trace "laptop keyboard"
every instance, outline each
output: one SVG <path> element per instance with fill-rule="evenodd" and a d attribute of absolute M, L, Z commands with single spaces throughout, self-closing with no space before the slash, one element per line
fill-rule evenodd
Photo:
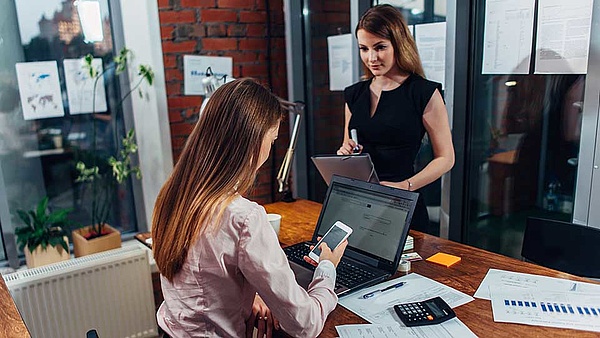
<path fill-rule="evenodd" d="M 363 269 L 359 266 L 345 260 L 341 260 L 337 268 L 336 289 L 341 286 L 349 288 L 359 285 L 372 278 L 376 275 L 369 271 Z M 314 269 L 314 266 L 304 261 L 303 257 L 308 255 L 310 249 L 308 244 L 304 243 L 300 245 L 295 245 L 284 248 L 284 250 L 289 260 L 301 265 Z"/>
<path fill-rule="evenodd" d="M 341 285 L 351 288 L 355 286 L 359 285 L 363 283 L 367 280 L 369 280 L 375 276 L 375 274 L 369 271 L 367 271 L 347 261 L 341 261 L 337 268 L 336 288 Z"/>
<path fill-rule="evenodd" d="M 310 249 L 309 245 L 305 243 L 300 243 L 302 244 L 289 246 L 283 249 L 285 253 L 289 260 L 306 267 L 314 269 L 314 266 L 303 260 L 303 256 L 308 256 Z"/>

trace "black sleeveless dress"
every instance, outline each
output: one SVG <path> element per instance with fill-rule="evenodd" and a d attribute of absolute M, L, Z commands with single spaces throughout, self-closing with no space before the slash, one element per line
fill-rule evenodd
<path fill-rule="evenodd" d="M 434 93 L 435 89 L 441 90 L 441 84 L 427 80 L 416 74 L 411 74 L 400 86 L 392 90 L 382 91 L 374 115 L 370 117 L 371 103 L 370 86 L 372 79 L 359 82 L 344 89 L 345 99 L 352 114 L 349 124 L 349 130 L 356 129 L 359 143 L 364 147 L 363 152 L 368 153 L 371 157 L 380 180 L 384 181 L 399 182 L 411 177 L 415 174 L 414 163 L 421 144 L 422 139 L 426 131 L 422 119 L 425 108 Z M 435 229 L 430 229 L 429 218 L 424 201 L 420 195 L 410 228 L 429 233 L 435 233 Z"/>

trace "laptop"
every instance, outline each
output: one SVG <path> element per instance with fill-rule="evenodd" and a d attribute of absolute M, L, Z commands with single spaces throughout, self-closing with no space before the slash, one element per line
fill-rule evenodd
<path fill-rule="evenodd" d="M 358 289 L 375 284 L 391 276 L 396 272 L 406 240 L 418 197 L 417 193 L 334 175 L 331 180 L 311 242 L 303 242 L 284 248 L 291 267 L 295 274 L 298 284 L 307 289 L 312 279 L 315 267 L 303 260 L 304 255 L 308 255 L 310 245 L 317 243 L 317 236 L 323 236 L 334 223 L 339 220 L 352 228 L 353 232 L 348 239 L 348 245 L 337 269 L 337 277 L 334 291 L 339 295 L 347 294 Z"/>
<path fill-rule="evenodd" d="M 311 158 L 316 167 L 327 184 L 329 185 L 333 174 L 337 175 L 352 178 L 358 179 L 369 182 L 378 183 L 380 182 L 369 154 L 365 152 L 364 154 L 350 155 L 320 155 L 312 156 Z"/>

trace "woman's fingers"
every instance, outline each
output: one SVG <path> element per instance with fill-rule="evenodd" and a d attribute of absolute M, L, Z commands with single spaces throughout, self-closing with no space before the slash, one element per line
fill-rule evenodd
<path fill-rule="evenodd" d="M 274 326 L 275 329 L 277 330 L 281 329 L 280 328 L 279 320 L 278 320 L 275 318 L 273 318 Z"/>
<path fill-rule="evenodd" d="M 314 260 L 307 256 L 303 256 L 303 259 L 308 263 L 314 266 L 315 266 L 319 265 Z"/>
<path fill-rule="evenodd" d="M 250 316 L 246 322 L 246 335 L 245 333 L 246 338 L 252 338 L 254 329 L 257 317 L 255 312 L 253 310 Z"/>
<path fill-rule="evenodd" d="M 257 337 L 263 338 L 266 333 L 266 323 L 265 316 L 260 316 L 258 317 L 257 332 Z"/>
<path fill-rule="evenodd" d="M 273 323 L 273 317 L 271 313 L 269 313 L 265 321 L 266 323 L 266 336 L 267 338 L 271 338 L 272 337 L 274 321 Z"/>

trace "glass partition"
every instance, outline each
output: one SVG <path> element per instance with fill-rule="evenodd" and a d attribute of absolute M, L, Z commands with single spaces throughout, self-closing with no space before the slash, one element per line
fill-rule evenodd
<path fill-rule="evenodd" d="M 547 75 L 533 74 L 533 66 L 527 75 L 498 75 L 482 74 L 482 63 L 484 44 L 484 5 L 476 5 L 474 25 L 472 29 L 474 40 L 471 74 L 472 81 L 469 89 L 471 122 L 468 128 L 466 176 L 468 186 L 466 198 L 466 243 L 488 250 L 519 258 L 526 218 L 531 216 L 570 221 L 572 217 L 579 149 L 585 76 L 581 74 L 553 74 Z"/>
<path fill-rule="evenodd" d="M 50 0 L 26 1 L 14 1 L 1 0 L 3 20 L 0 29 L 0 135 L 0 188 L 4 193 L 0 203 L 5 203 L 8 210 L 0 208 L 4 244 L 12 240 L 13 227 L 21 225 L 15 216 L 17 209 L 31 209 L 44 195 L 50 198 L 49 208 L 73 208 L 70 219 L 81 225 L 88 225 L 91 221 L 91 198 L 94 193 L 88 184 L 76 182 L 78 174 L 74 165 L 79 161 L 91 163 L 94 156 L 116 153 L 115 140 L 124 136 L 125 126 L 120 110 L 121 90 L 118 79 L 114 75 L 113 59 L 115 54 L 113 43 L 113 31 L 110 12 L 110 5 L 107 0 L 98 1 L 100 8 L 101 41 L 86 42 L 74 1 Z M 100 90 L 106 92 L 94 103 L 97 114 L 91 114 L 92 109 L 75 106 L 77 100 L 69 96 L 73 93 L 80 96 L 80 100 L 89 100 L 92 94 L 79 88 L 68 88 L 67 85 L 77 85 L 77 73 L 84 74 L 83 69 L 69 68 L 69 60 L 80 59 L 89 53 L 102 62 L 104 85 Z M 131 182 L 119 187 L 111 199 L 111 215 L 108 222 L 123 232 L 136 231 L 136 214 L 134 210 Z M 38 96 L 48 88 L 40 85 L 46 73 L 51 74 L 54 68 L 59 72 L 56 85 L 60 92 L 58 96 Z M 61 114 L 30 118 L 27 114 L 49 106 Z M 24 83 L 22 76 L 17 82 L 17 67 L 33 76 L 32 69 L 42 69 L 35 77 Z M 93 151 L 93 139 L 98 147 Z M 23 95 L 26 88 L 31 96 Z M 69 75 L 73 82 L 67 83 Z"/>

